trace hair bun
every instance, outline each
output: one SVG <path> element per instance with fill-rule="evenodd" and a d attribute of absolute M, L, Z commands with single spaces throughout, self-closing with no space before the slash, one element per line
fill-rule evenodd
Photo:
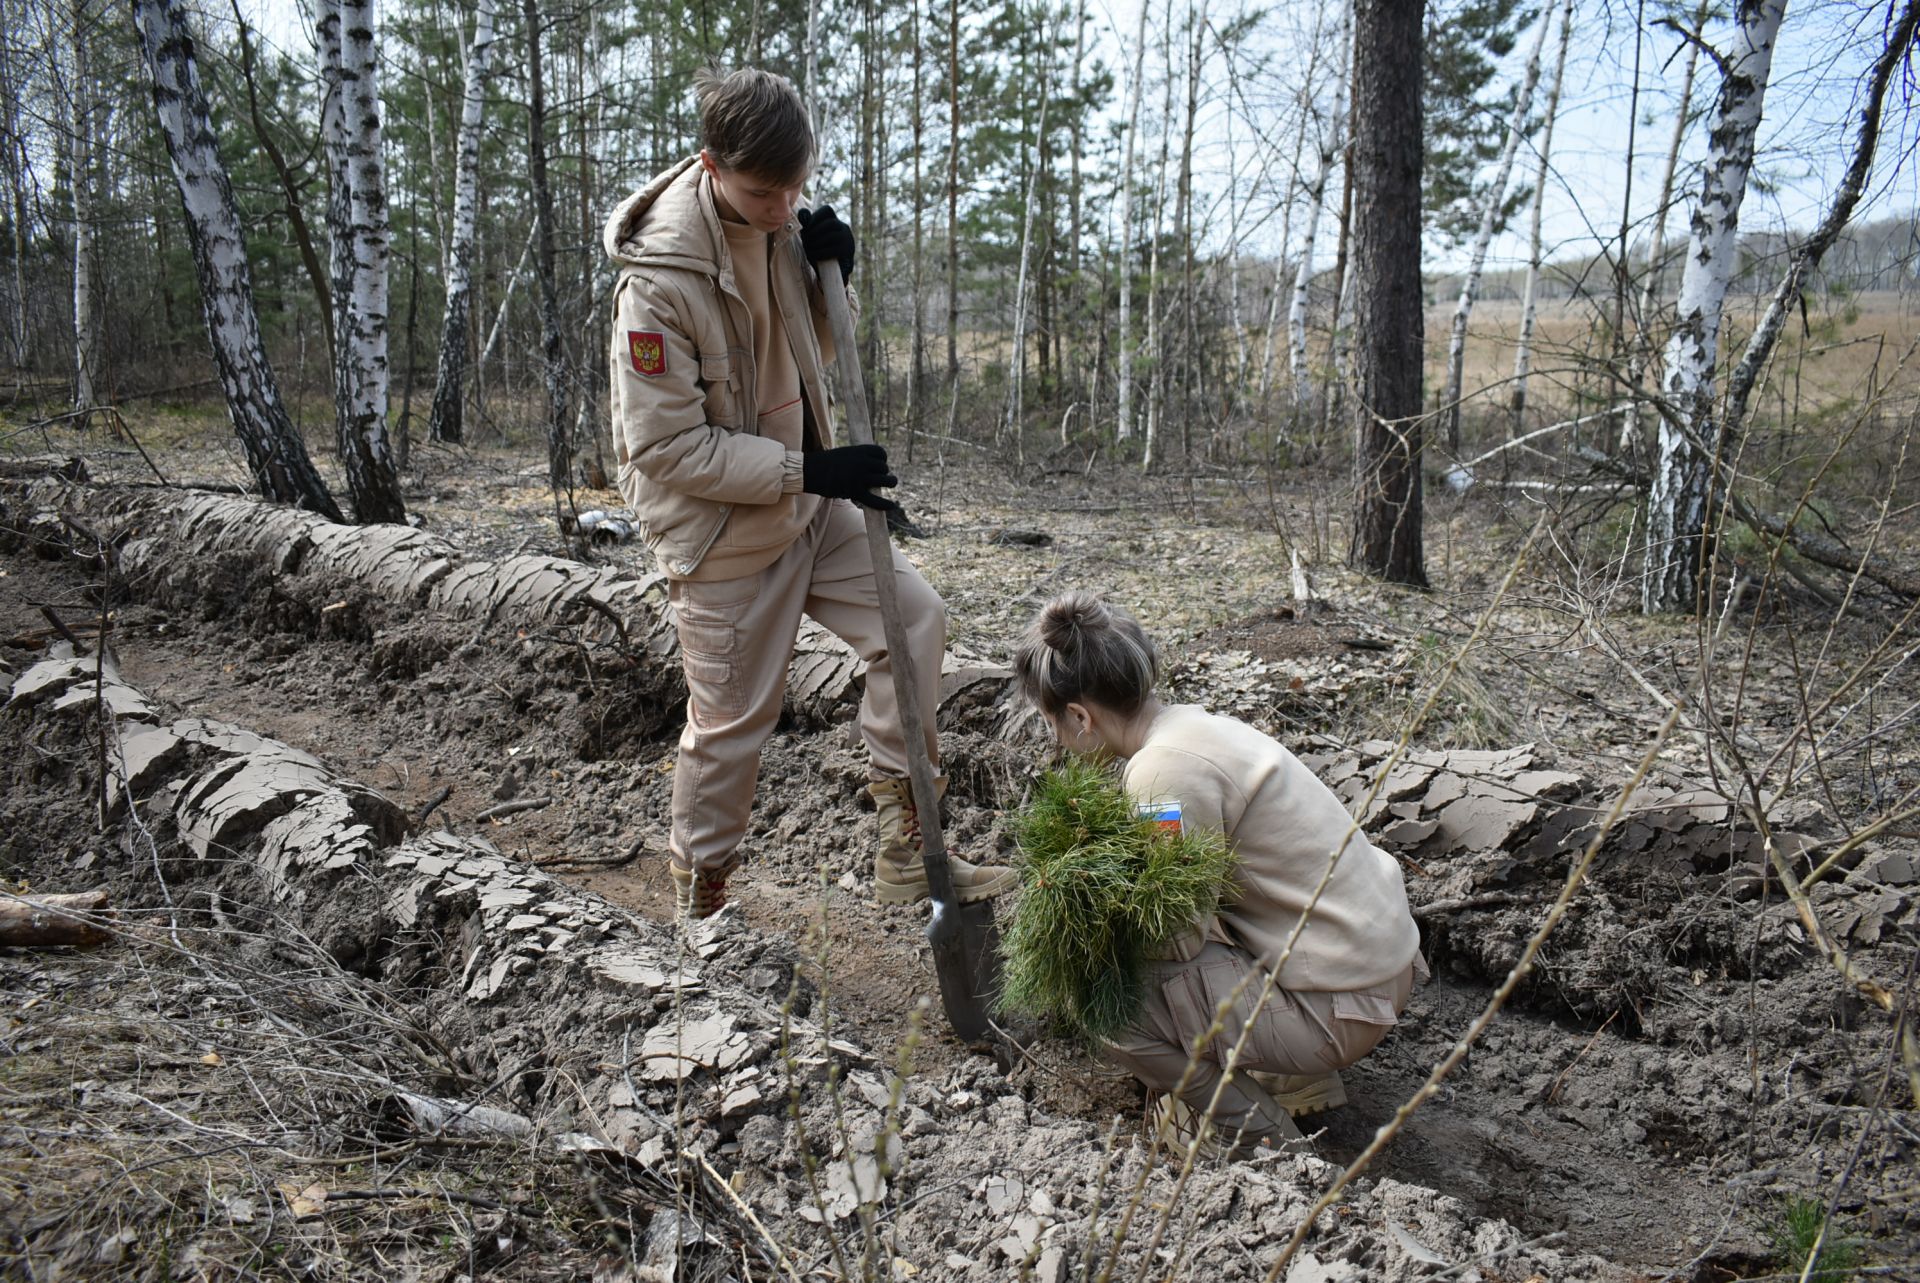
<path fill-rule="evenodd" d="M 1063 594 L 1047 604 L 1042 613 L 1038 626 L 1041 639 L 1052 649 L 1062 651 L 1080 648 L 1086 634 L 1109 627 L 1112 620 L 1111 612 L 1105 603 L 1089 592 L 1076 590 Z"/>

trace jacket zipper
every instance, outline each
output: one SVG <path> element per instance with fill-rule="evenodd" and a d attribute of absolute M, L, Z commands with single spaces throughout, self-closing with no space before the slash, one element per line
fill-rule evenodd
<path fill-rule="evenodd" d="M 720 295 L 738 305 L 746 317 L 747 358 L 744 363 L 747 373 L 743 380 L 742 430 L 758 435 L 757 384 L 758 371 L 752 359 L 752 316 L 743 298 L 735 291 L 728 288 L 716 274 L 715 283 Z M 717 541 L 731 513 L 733 504 L 722 504 L 720 515 L 712 530 L 690 556 L 676 563 L 674 571 L 683 576 L 692 574 Z M 772 279 L 769 275 L 769 299 L 772 303 Z"/>
<path fill-rule="evenodd" d="M 732 510 L 732 504 L 723 504 L 718 518 L 708 535 L 690 556 L 676 563 L 675 572 L 682 576 L 691 575 L 717 541 Z"/>

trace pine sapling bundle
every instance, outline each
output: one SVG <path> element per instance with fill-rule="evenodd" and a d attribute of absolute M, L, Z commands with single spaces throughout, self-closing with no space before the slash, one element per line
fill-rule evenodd
<path fill-rule="evenodd" d="M 1133 1022 L 1142 1001 L 1148 963 L 1213 912 L 1233 891 L 1234 856 L 1224 834 L 1165 828 L 1141 811 L 1107 770 L 1086 759 L 1074 758 L 1040 778 L 1026 807 L 1013 820 L 1024 890 L 1003 940 L 1003 978 L 999 1004 L 1005 1010 L 1056 1019 L 1083 1037 L 1098 1038 L 1115 1035 Z"/>

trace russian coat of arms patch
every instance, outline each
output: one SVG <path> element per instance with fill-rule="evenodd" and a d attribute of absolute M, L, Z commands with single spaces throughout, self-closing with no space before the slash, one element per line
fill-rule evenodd
<path fill-rule="evenodd" d="M 641 331 L 630 331 L 628 335 L 631 361 L 636 374 L 647 377 L 658 377 L 666 372 L 664 336 L 661 332 Z"/>

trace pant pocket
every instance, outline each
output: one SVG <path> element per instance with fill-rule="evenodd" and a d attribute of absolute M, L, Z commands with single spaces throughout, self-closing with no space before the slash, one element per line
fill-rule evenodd
<path fill-rule="evenodd" d="M 1236 1064 L 1242 1067 L 1259 1067 L 1269 1062 L 1280 1041 L 1273 1007 L 1285 997 L 1276 989 L 1264 1003 L 1260 1001 L 1266 978 L 1243 957 L 1236 956 L 1209 961 L 1192 972 L 1204 1013 L 1204 1024 L 1211 1024 L 1224 1003 L 1228 1008 L 1222 1027 L 1208 1051 L 1210 1058 L 1223 1064 L 1231 1048 L 1245 1036 Z"/>
<path fill-rule="evenodd" d="M 737 652 L 737 628 L 731 603 L 710 604 L 702 599 L 705 585 L 676 584 L 672 593 L 677 637 L 689 690 L 690 715 L 697 725 L 710 725 L 739 718 L 745 708 L 745 689 Z"/>

